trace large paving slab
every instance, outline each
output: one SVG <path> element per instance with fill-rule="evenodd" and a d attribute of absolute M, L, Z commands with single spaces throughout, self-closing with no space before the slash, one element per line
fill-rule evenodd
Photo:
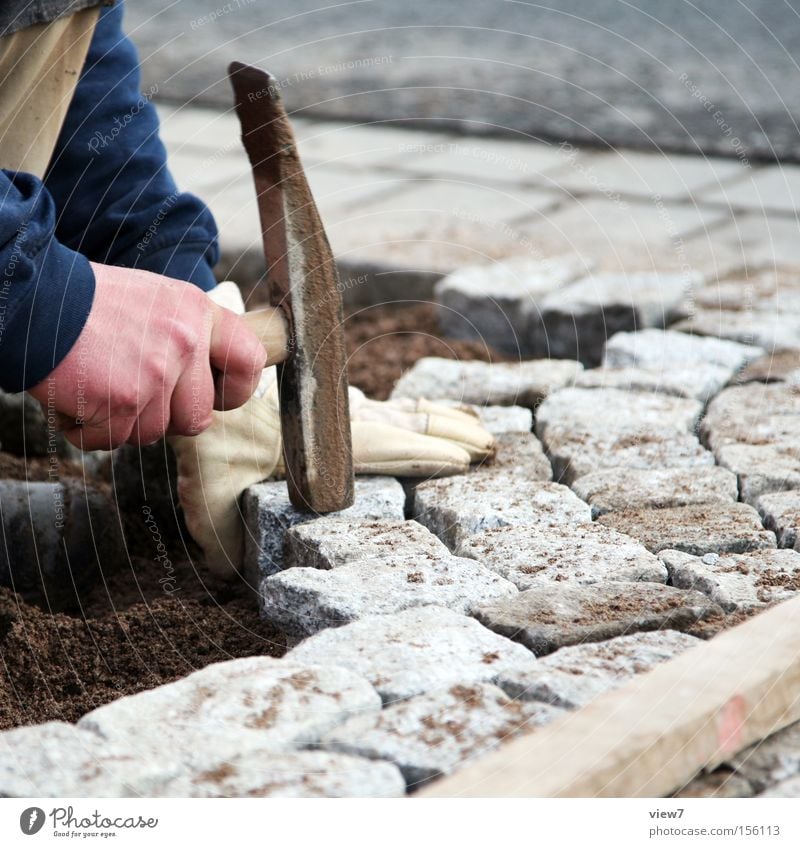
<path fill-rule="evenodd" d="M 387 707 L 377 717 L 355 718 L 328 734 L 322 743 L 325 748 L 366 757 L 391 761 L 399 767 L 410 787 L 416 786 L 466 765 L 519 734 L 528 732 L 564 714 L 562 710 L 542 703 L 521 702 L 510 699 L 502 690 L 489 683 L 454 686 Z"/>
<path fill-rule="evenodd" d="M 795 723 L 742 751 L 727 763 L 735 769 L 737 773 L 747 780 L 759 791 L 789 779 L 800 777 L 800 723 Z"/>
<path fill-rule="evenodd" d="M 669 571 L 670 584 L 680 588 L 702 591 L 727 612 L 762 606 L 788 599 L 800 589 L 800 553 L 793 550 L 779 549 L 769 549 L 746 554 L 735 554 L 719 555 L 711 553 L 698 557 L 674 550 L 663 550 L 659 555 Z"/>
<path fill-rule="evenodd" d="M 711 504 L 654 509 L 634 509 L 608 513 L 597 518 L 600 523 L 612 527 L 637 539 L 653 554 L 668 548 L 695 555 L 703 555 L 709 553 L 740 553 L 760 549 L 777 547 L 774 534 L 764 529 L 755 509 L 745 503 Z"/>
<path fill-rule="evenodd" d="M 544 297 L 541 303 L 541 314 L 552 356 L 566 358 L 576 358 L 586 364 L 594 365 L 600 362 L 605 341 L 619 331 L 631 331 L 651 327 L 664 327 L 673 321 L 689 314 L 691 288 L 700 283 L 700 276 L 677 273 L 641 273 L 619 274 L 607 273 L 593 275 L 566 286 L 557 292 Z"/>
<path fill-rule="evenodd" d="M 576 480 L 586 475 L 613 469 L 634 469 L 651 471 L 668 468 L 695 469 L 699 472 L 714 466 L 714 456 L 702 446 L 695 435 L 687 433 L 673 433 L 657 426 L 652 428 L 642 427 L 636 430 L 616 432 L 576 432 L 569 429 L 550 426 L 543 438 L 553 468 L 554 478 L 571 485 Z"/>
<path fill-rule="evenodd" d="M 720 465 L 729 469 L 737 475 L 741 499 L 747 503 L 755 504 L 764 493 L 784 491 L 800 488 L 800 442 L 796 441 L 787 443 L 745 444 L 729 443 L 715 449 L 715 454 Z"/>
<path fill-rule="evenodd" d="M 314 514 L 295 509 L 289 501 L 286 483 L 282 481 L 262 483 L 252 486 L 245 491 L 242 498 L 242 510 L 245 522 L 244 576 L 250 584 L 256 588 L 263 578 L 283 569 L 284 541 L 286 531 L 293 526 L 315 520 Z M 357 477 L 355 485 L 355 502 L 350 508 L 334 514 L 344 519 L 373 521 L 383 519 L 404 520 L 406 495 L 401 484 L 395 478 L 376 476 L 372 477 Z"/>
<path fill-rule="evenodd" d="M 510 672 L 503 674 L 498 680 L 498 686 L 517 699 L 539 701 L 567 709 L 580 708 L 598 696 L 623 685 L 639 674 L 644 673 L 702 642 L 697 638 L 674 630 L 663 630 L 618 636 L 599 642 L 563 647 L 542 658 L 532 667 L 518 673 Z"/>
<path fill-rule="evenodd" d="M 479 607 L 473 614 L 481 623 L 496 632 L 523 644 L 539 656 L 551 653 L 561 647 L 588 642 L 604 641 L 613 637 L 637 632 L 667 629 L 685 630 L 701 620 L 721 613 L 721 609 L 701 592 L 685 591 L 656 583 L 632 583 L 605 583 L 588 586 L 576 585 L 542 585 L 509 598 Z"/>
<path fill-rule="evenodd" d="M 77 726 L 133 752 L 162 756 L 166 748 L 172 757 L 191 767 L 204 762 L 212 755 L 223 756 L 234 750 L 244 751 L 253 746 L 265 753 L 292 750 L 301 745 L 313 743 L 326 732 L 353 715 L 380 710 L 380 700 L 372 686 L 350 669 L 341 666 L 311 667 L 296 661 L 257 656 L 213 664 L 175 682 L 116 700 L 89 713 L 80 719 Z"/>
<path fill-rule="evenodd" d="M 570 488 L 591 506 L 593 517 L 609 512 L 639 508 L 661 508 L 711 503 L 734 503 L 738 498 L 737 477 L 729 470 L 716 466 L 708 467 L 703 466 L 691 468 L 657 468 L 646 469 L 626 468 L 608 469 L 587 474 L 573 481 Z"/>
<path fill-rule="evenodd" d="M 323 517 L 316 520 L 294 526 L 286 532 L 284 561 L 286 568 L 300 567 L 307 568 L 329 569 L 356 562 L 382 560 L 396 560 L 402 557 L 423 559 L 429 562 L 452 557 L 451 553 L 438 537 L 416 521 L 408 520 L 355 521 L 336 517 Z"/>
<path fill-rule="evenodd" d="M 542 585 L 575 583 L 587 585 L 598 582 L 619 581 L 641 581 L 666 582 L 666 571 L 662 563 L 639 543 L 628 536 L 595 523 L 586 523 L 577 525 L 508 527 L 492 529 L 467 537 L 456 548 L 458 555 L 474 558 L 523 590 Z"/>
<path fill-rule="evenodd" d="M 800 347 L 800 316 L 763 312 L 749 312 L 708 309 L 698 309 L 688 318 L 679 321 L 671 326 L 672 329 L 697 335 L 718 337 L 760 347 L 768 351 Z"/>
<path fill-rule="evenodd" d="M 489 597 L 499 598 L 517 594 L 515 586 L 492 570 L 471 559 L 453 556 L 433 558 L 424 554 L 416 556 L 400 548 L 395 557 L 352 562 L 327 571 L 311 568 L 290 568 L 263 580 L 260 587 L 260 605 L 262 617 L 288 634 L 295 636 L 309 636 L 329 627 L 340 626 L 371 615 L 395 613 L 412 607 L 434 605 L 466 613 Z"/>
<path fill-rule="evenodd" d="M 584 261 L 576 255 L 540 260 L 525 258 L 490 264 L 481 264 L 459 269 L 436 284 L 434 291 L 439 308 L 439 320 L 444 333 L 449 337 L 483 341 L 489 346 L 507 353 L 528 357 L 543 354 L 542 329 L 539 319 L 539 302 L 546 296 L 589 270 Z"/>
<path fill-rule="evenodd" d="M 800 538 L 800 488 L 787 491 L 778 492 L 762 495 L 756 500 L 755 505 L 761 517 L 766 528 L 775 532 L 780 547 L 800 549 L 798 542 Z"/>
<path fill-rule="evenodd" d="M 702 412 L 702 404 L 695 400 L 656 394 L 646 394 L 610 388 L 583 388 L 571 387 L 554 392 L 546 398 L 536 412 L 536 434 L 547 443 L 546 436 L 549 428 L 554 427 L 564 432 L 587 433 L 605 433 L 608 429 L 613 433 L 637 432 L 643 430 L 669 432 L 673 434 L 693 432 Z"/>
<path fill-rule="evenodd" d="M 392 615 L 375 615 L 338 628 L 326 630 L 306 639 L 287 654 L 287 661 L 349 668 L 371 682 L 387 703 L 455 685 L 492 682 L 506 669 L 531 664 L 536 660 L 526 648 L 490 631 L 471 618 L 440 607 L 426 606 L 409 609 Z"/>
<path fill-rule="evenodd" d="M 427 398 L 433 400 L 444 398 L 477 405 L 518 405 L 534 410 L 544 397 L 557 389 L 573 383 L 582 368 L 577 362 L 546 359 L 521 362 L 492 364 L 478 361 L 461 361 L 431 357 L 420 358 L 398 381 L 392 393 L 392 398 Z"/>
<path fill-rule="evenodd" d="M 591 509 L 567 487 L 556 483 L 531 481 L 515 476 L 480 476 L 477 472 L 466 475 L 428 481 L 416 486 L 414 498 L 414 517 L 438 536 L 454 551 L 466 537 L 489 529 L 506 526 L 518 527 L 539 524 L 571 524 L 588 523 L 591 519 Z"/>

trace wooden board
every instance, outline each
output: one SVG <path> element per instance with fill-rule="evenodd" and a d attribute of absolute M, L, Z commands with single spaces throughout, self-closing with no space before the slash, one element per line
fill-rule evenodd
<path fill-rule="evenodd" d="M 685 784 L 704 767 L 712 768 L 751 744 L 800 718 L 800 597 L 779 604 L 603 696 L 570 715 L 516 740 L 451 776 L 433 783 L 415 796 L 426 797 L 650 797 L 667 795 Z"/>

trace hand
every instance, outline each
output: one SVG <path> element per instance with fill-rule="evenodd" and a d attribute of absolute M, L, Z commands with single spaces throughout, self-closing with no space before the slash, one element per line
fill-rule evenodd
<path fill-rule="evenodd" d="M 157 441 L 165 434 L 187 435 L 200 434 L 212 424 L 212 409 L 235 409 L 247 401 L 257 385 L 267 358 L 259 339 L 236 314 L 215 304 L 205 293 L 193 285 L 147 272 L 92 263 L 96 284 L 94 300 L 86 325 L 71 351 L 47 378 L 29 392 L 63 421 L 66 439 L 85 450 L 111 449 L 125 443 L 144 445 Z M 215 385 L 213 368 L 222 374 Z"/>

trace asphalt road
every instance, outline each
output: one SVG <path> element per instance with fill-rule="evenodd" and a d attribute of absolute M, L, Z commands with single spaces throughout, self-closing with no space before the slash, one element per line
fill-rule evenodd
<path fill-rule="evenodd" d="M 269 0 L 139 0 L 128 4 L 126 27 L 141 48 L 146 84 L 157 84 L 159 98 L 229 107 L 231 100 L 224 69 L 232 58 L 260 64 L 284 81 L 283 93 L 289 109 L 353 121 L 431 122 L 471 132 L 510 133 L 601 145 L 646 147 L 800 161 L 800 0 L 552 0 L 547 4 L 500 0 L 293 0 L 283 3 Z"/>

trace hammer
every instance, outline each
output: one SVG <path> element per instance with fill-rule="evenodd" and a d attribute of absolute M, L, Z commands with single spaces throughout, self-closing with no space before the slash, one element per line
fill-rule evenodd
<path fill-rule="evenodd" d="M 323 513 L 344 509 L 354 502 L 354 483 L 341 289 L 332 252 L 297 153 L 294 135 L 273 78 L 261 69 L 233 61 L 227 68 L 234 92 L 242 140 L 253 170 L 266 264 L 270 308 L 245 314 L 245 318 L 272 354 L 267 364 L 276 364 L 284 457 L 290 501 L 299 510 Z"/>

